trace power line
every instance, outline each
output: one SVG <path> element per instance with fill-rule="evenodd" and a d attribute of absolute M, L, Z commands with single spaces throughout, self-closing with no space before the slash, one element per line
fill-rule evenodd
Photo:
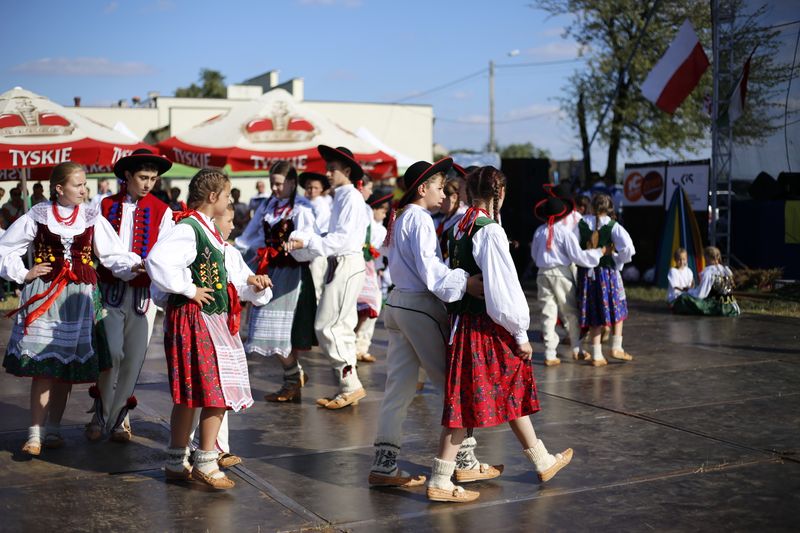
<path fill-rule="evenodd" d="M 421 92 L 419 92 L 391 103 L 400 103 L 426 95 L 452 86 L 484 74 L 489 69 L 485 68 L 480 69 L 480 70 L 452 81 Z"/>

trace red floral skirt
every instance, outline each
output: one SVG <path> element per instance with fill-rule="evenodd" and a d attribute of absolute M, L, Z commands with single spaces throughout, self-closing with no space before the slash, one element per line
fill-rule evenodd
<path fill-rule="evenodd" d="M 170 386 L 173 402 L 192 408 L 207 407 L 226 408 L 226 402 L 222 391 L 217 362 L 216 351 L 199 306 L 191 302 L 178 307 L 168 305 L 165 312 L 164 331 L 164 340 Z"/>
<path fill-rule="evenodd" d="M 461 315 L 452 343 L 448 348 L 444 408 L 442 422 L 444 427 L 455 428 L 491 427 L 535 413 L 540 409 L 531 361 L 521 359 L 513 353 L 517 343 L 505 329 L 493 322 L 487 314 L 474 315 Z"/>

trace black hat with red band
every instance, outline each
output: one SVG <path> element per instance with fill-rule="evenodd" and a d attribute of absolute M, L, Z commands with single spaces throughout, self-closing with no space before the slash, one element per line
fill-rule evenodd
<path fill-rule="evenodd" d="M 393 193 L 387 193 L 389 194 L 381 195 L 375 194 L 371 195 L 367 201 L 368 205 L 373 208 L 376 208 L 384 204 L 391 204 L 393 197 Z"/>
<path fill-rule="evenodd" d="M 304 172 L 299 175 L 299 185 L 305 189 L 308 181 L 318 181 L 321 183 L 323 191 L 330 189 L 330 181 L 326 175 L 312 172 Z"/>
<path fill-rule="evenodd" d="M 146 164 L 156 166 L 159 177 L 171 168 L 172 162 L 164 156 L 156 154 L 149 150 L 144 148 L 135 150 L 132 154 L 121 158 L 114 165 L 113 171 L 116 176 L 122 180 L 126 179 L 125 172 L 138 165 Z"/>
<path fill-rule="evenodd" d="M 401 207 L 410 202 L 413 198 L 417 187 L 433 176 L 439 173 L 445 174 L 453 167 L 453 159 L 448 157 L 440 160 L 432 164 L 426 161 L 418 161 L 408 167 L 403 177 L 404 188 L 406 192 L 400 202 Z"/>
<path fill-rule="evenodd" d="M 337 161 L 345 165 L 351 169 L 349 179 L 354 182 L 362 178 L 365 172 L 355 159 L 353 153 L 348 149 L 344 147 L 339 147 L 335 148 L 324 145 L 319 145 L 317 148 L 322 158 L 327 162 Z"/>

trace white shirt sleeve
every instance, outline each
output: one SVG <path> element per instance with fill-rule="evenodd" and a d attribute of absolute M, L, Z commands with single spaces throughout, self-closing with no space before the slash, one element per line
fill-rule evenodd
<path fill-rule="evenodd" d="M 28 270 L 24 265 L 22 258 L 35 237 L 37 229 L 36 224 L 30 214 L 26 214 L 15 221 L 0 238 L 0 276 L 6 279 L 24 285 Z"/>
<path fill-rule="evenodd" d="M 312 209 L 301 206 L 297 206 L 293 215 L 293 220 L 295 231 L 299 231 L 299 235 L 311 235 L 316 233 L 315 220 Z M 290 252 L 293 258 L 300 262 L 305 262 L 313 260 L 317 255 L 307 247 Z"/>
<path fill-rule="evenodd" d="M 611 235 L 615 248 L 615 252 L 612 257 L 613 257 L 617 270 L 621 270 L 626 263 L 630 262 L 635 253 L 635 248 L 629 233 L 619 223 L 615 223 L 612 229 Z"/>
<path fill-rule="evenodd" d="M 197 288 L 192 281 L 191 273 L 188 267 L 196 260 L 196 239 L 194 230 L 187 224 L 176 224 L 171 230 L 159 238 L 145 261 L 145 266 L 153 284 L 166 293 L 182 294 L 188 298 L 193 298 Z"/>
<path fill-rule="evenodd" d="M 358 221 L 362 221 L 366 218 L 363 202 L 354 202 L 354 194 L 347 194 L 343 201 L 334 226 L 330 226 L 326 235 L 322 236 L 311 234 L 307 246 L 314 257 L 318 256 L 327 257 L 338 255 L 347 248 L 349 241 L 353 240 L 353 232 L 357 232 L 362 235 L 362 243 L 366 225 L 360 229 Z"/>
<path fill-rule="evenodd" d="M 127 250 L 121 239 L 108 220 L 99 215 L 94 224 L 93 246 L 95 254 L 102 265 L 109 269 L 115 277 L 127 281 L 132 279 L 137 275 L 130 270 L 142 262 L 141 256 Z"/>
<path fill-rule="evenodd" d="M 251 302 L 255 305 L 260 306 L 264 305 L 270 301 L 272 297 L 272 290 L 268 288 L 261 291 L 256 291 L 254 287 L 248 284 L 247 280 L 249 276 L 254 275 L 252 271 L 245 262 L 241 254 L 232 246 L 225 246 L 225 265 L 229 280 L 235 287 L 241 300 Z"/>
<path fill-rule="evenodd" d="M 697 298 L 704 299 L 708 296 L 712 288 L 717 270 L 714 265 L 704 269 L 701 273 L 700 278 L 700 282 L 698 286 L 689 290 L 688 293 L 692 296 Z"/>
<path fill-rule="evenodd" d="M 415 267 L 418 276 L 425 284 L 428 290 L 441 300 L 448 303 L 462 299 L 466 291 L 466 284 L 469 277 L 468 273 L 461 269 L 452 270 L 445 265 L 438 253 L 439 245 L 431 219 L 427 224 L 416 224 L 409 231 L 409 245 L 416 248 L 413 252 Z"/>
<path fill-rule="evenodd" d="M 524 293 L 518 279 L 516 269 L 510 254 L 508 238 L 500 224 L 489 224 L 477 232 L 473 238 L 473 256 L 483 274 L 484 280 L 486 309 L 491 319 L 509 332 L 520 345 L 529 342 L 527 331 L 530 325 L 530 312 Z"/>
<path fill-rule="evenodd" d="M 173 219 L 173 211 L 169 208 L 167 208 L 163 216 L 159 226 L 159 236 L 162 235 L 175 226 L 175 223 Z"/>
<path fill-rule="evenodd" d="M 602 257 L 602 249 L 591 249 L 583 250 L 580 245 L 578 239 L 573 232 L 566 230 L 558 230 L 559 237 L 562 238 L 563 250 L 569 259 L 578 266 L 588 268 L 593 268 L 599 265 L 600 260 Z"/>

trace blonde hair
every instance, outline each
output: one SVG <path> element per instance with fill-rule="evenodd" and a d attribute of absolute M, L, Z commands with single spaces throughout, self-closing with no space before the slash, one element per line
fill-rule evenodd
<path fill-rule="evenodd" d="M 219 169 L 211 168 L 204 168 L 197 172 L 192 178 L 190 182 L 187 200 L 187 205 L 189 209 L 196 209 L 209 199 L 211 193 L 221 194 L 224 190 L 227 184 L 230 184 L 230 179 L 224 172 Z"/>
<path fill-rule="evenodd" d="M 685 248 L 679 247 L 674 252 L 673 257 L 676 263 L 679 261 L 681 255 L 683 254 L 687 254 L 687 250 Z"/>
<path fill-rule="evenodd" d="M 593 214 L 599 216 L 604 215 L 608 215 L 614 211 L 614 207 L 613 202 L 610 196 L 606 194 L 602 193 L 596 193 L 592 199 L 592 206 Z"/>
<path fill-rule="evenodd" d="M 65 161 L 54 167 L 51 173 L 49 181 L 50 195 L 50 201 L 56 201 L 57 195 L 56 186 L 59 185 L 64 186 L 68 180 L 69 176 L 75 172 L 83 170 L 83 166 L 77 163 L 70 161 Z"/>
<path fill-rule="evenodd" d="M 704 255 L 707 260 L 707 262 L 712 263 L 720 263 L 722 259 L 720 250 L 716 247 L 712 246 L 708 246 L 704 248 Z"/>

